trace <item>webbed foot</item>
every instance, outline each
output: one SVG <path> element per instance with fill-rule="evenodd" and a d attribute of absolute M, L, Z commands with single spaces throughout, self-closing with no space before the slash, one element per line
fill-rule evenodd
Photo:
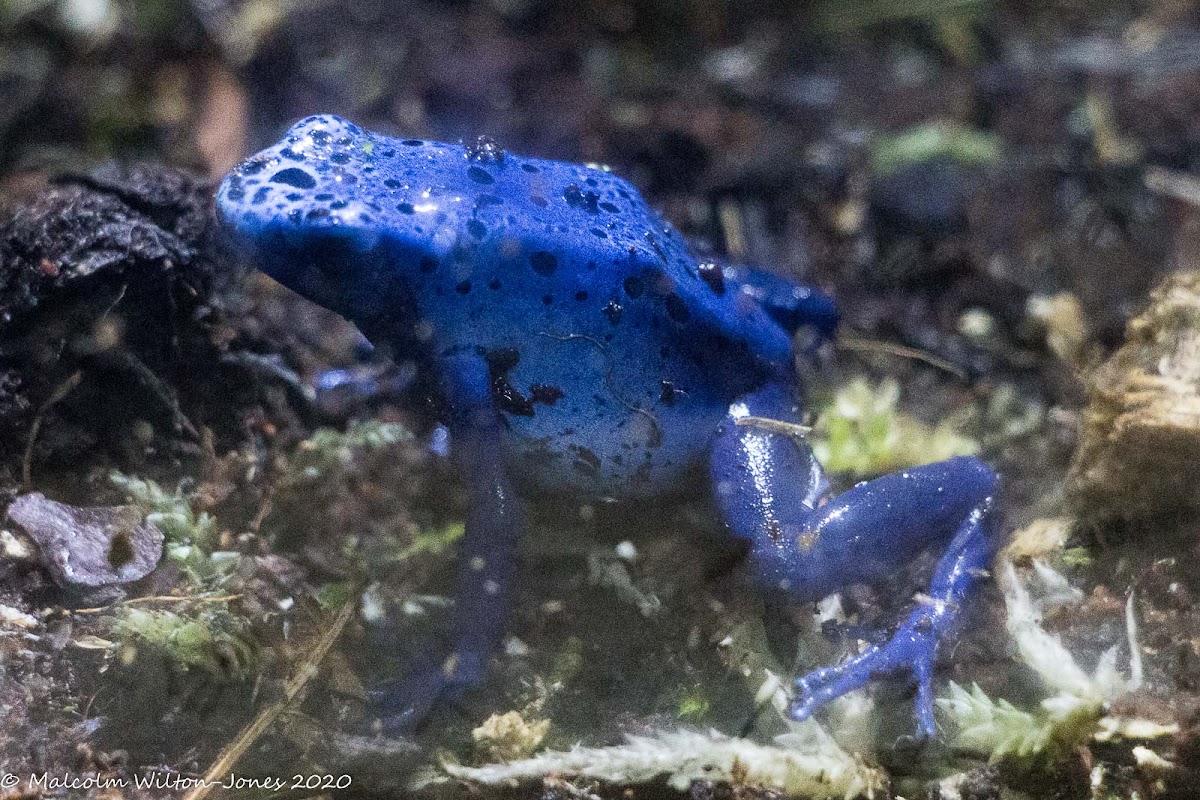
<path fill-rule="evenodd" d="M 421 665 L 401 678 L 378 683 L 368 690 L 368 709 L 364 719 L 366 728 L 392 734 L 408 734 L 417 729 L 439 703 L 456 703 L 471 689 L 477 687 L 484 679 L 483 657 L 465 657 L 453 652 L 437 663 L 430 659 L 423 659 Z"/>
<path fill-rule="evenodd" d="M 915 708 L 918 738 L 934 735 L 932 670 L 941 636 L 937 616 L 947 613 L 930 605 L 919 607 L 885 644 L 871 646 L 843 663 L 811 672 L 796 681 L 797 694 L 789 710 L 790 715 L 797 720 L 808 719 L 816 708 L 834 699 L 864 686 L 879 675 L 905 670 L 910 672 L 917 685 Z"/>
<path fill-rule="evenodd" d="M 447 692 L 448 682 L 441 670 L 425 669 L 398 679 L 378 684 L 368 690 L 368 708 L 363 722 L 366 729 L 392 735 L 412 734 Z"/>

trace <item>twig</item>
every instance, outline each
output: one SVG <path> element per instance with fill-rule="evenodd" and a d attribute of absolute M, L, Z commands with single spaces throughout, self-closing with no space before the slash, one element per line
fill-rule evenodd
<path fill-rule="evenodd" d="M 264 491 L 258 507 L 254 516 L 248 525 L 249 531 L 254 534 L 258 534 L 264 521 L 273 509 L 273 504 L 272 500 L 277 486 L 276 482 L 272 481 Z"/>
<path fill-rule="evenodd" d="M 182 800 L 205 800 L 220 783 L 222 778 L 232 772 L 238 761 L 274 723 L 284 711 L 300 699 L 308 682 L 318 674 L 318 667 L 338 639 L 353 614 L 356 604 L 355 600 L 350 600 L 343 605 L 334 621 L 314 645 L 308 658 L 303 661 L 285 686 L 282 698 L 263 709 L 218 756 L 199 783 L 184 796 Z"/>
<path fill-rule="evenodd" d="M 966 381 L 968 377 L 965 372 L 950 362 L 946 360 L 915 348 L 897 344 L 850 336 L 839 336 L 836 343 L 839 349 L 861 352 L 872 352 L 889 354 L 923 362 L 954 375 L 961 380 Z"/>
<path fill-rule="evenodd" d="M 188 434 L 194 441 L 204 443 L 204 436 L 183 412 L 174 391 L 148 366 L 136 355 L 129 351 L 123 350 L 109 355 L 114 363 L 127 369 L 137 375 L 151 392 L 170 412 L 178 429 Z"/>
<path fill-rule="evenodd" d="M 718 203 L 717 213 L 719 225 L 726 244 L 726 250 L 733 259 L 744 259 L 748 250 L 745 233 L 745 226 L 741 208 L 736 202 L 726 200 Z"/>
<path fill-rule="evenodd" d="M 752 426 L 772 433 L 785 435 L 800 440 L 805 439 L 813 429 L 811 425 L 804 425 L 771 418 L 752 416 L 747 416 L 735 419 L 735 424 L 739 426 Z"/>
<path fill-rule="evenodd" d="M 25 488 L 30 489 L 32 481 L 32 463 L 34 446 L 38 437 L 44 416 L 51 407 L 66 398 L 80 384 L 83 375 L 82 371 L 77 371 L 56 387 L 46 402 L 39 408 L 30 428 L 22 463 L 22 481 Z"/>
<path fill-rule="evenodd" d="M 241 598 L 242 594 L 232 594 L 219 596 L 207 597 L 165 595 L 139 597 L 126 600 L 106 606 L 75 609 L 72 613 L 79 614 L 88 614 L 101 613 L 122 606 L 140 604 L 150 602 L 188 602 L 205 603 L 230 602 Z"/>

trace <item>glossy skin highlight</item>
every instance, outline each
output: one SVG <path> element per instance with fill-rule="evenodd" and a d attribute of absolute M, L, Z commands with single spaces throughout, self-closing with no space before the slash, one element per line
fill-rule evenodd
<path fill-rule="evenodd" d="M 513 156 L 484 139 L 470 147 L 380 136 L 334 116 L 316 116 L 297 123 L 279 144 L 243 162 L 223 182 L 216 197 L 223 226 L 255 265 L 295 291 L 355 322 L 367 337 L 428 375 L 471 494 L 456 600 L 456 638 L 449 653 L 378 693 L 379 708 L 391 728 L 412 725 L 441 697 L 451 697 L 481 680 L 488 657 L 503 633 L 527 503 L 553 498 L 622 500 L 669 494 L 705 472 L 731 533 L 748 541 L 751 569 L 765 587 L 802 599 L 817 598 L 853 582 L 879 580 L 929 546 L 946 548 L 928 593 L 934 601 L 917 607 L 888 644 L 801 679 L 794 714 L 804 717 L 822 702 L 866 683 L 873 673 L 908 668 L 918 680 L 918 729 L 933 732 L 930 676 L 934 655 L 996 547 L 993 505 L 997 476 L 975 458 L 954 459 L 872 481 L 831 499 L 819 465 L 805 445 L 737 419 L 752 416 L 801 420 L 791 334 L 804 325 L 830 336 L 837 314 L 827 296 L 766 273 L 699 263 L 678 233 L 649 208 L 632 185 L 599 168 Z"/>

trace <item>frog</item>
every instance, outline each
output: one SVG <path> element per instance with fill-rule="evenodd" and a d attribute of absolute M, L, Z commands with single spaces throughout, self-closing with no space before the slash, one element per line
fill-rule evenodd
<path fill-rule="evenodd" d="M 240 258 L 295 292 L 351 321 L 368 340 L 426 381 L 433 414 L 449 434 L 451 455 L 464 481 L 467 503 L 449 643 L 407 674 L 372 689 L 372 717 L 389 730 L 413 730 L 440 702 L 455 702 L 480 684 L 504 635 L 518 572 L 518 549 L 535 503 L 642 502 L 702 487 L 725 530 L 741 544 L 748 572 L 768 597 L 809 603 L 853 585 L 881 583 L 926 551 L 939 553 L 926 591 L 886 637 L 843 661 L 797 678 L 788 711 L 797 720 L 886 673 L 899 673 L 915 685 L 916 735 L 935 736 L 933 671 L 940 645 L 954 636 L 1000 542 L 998 474 L 976 456 L 960 456 L 874 478 L 835 494 L 808 442 L 794 434 L 806 419 L 805 393 L 796 365 L 803 333 L 834 337 L 840 314 L 832 296 L 768 270 L 704 260 L 676 229 L 651 207 L 633 185 L 601 166 L 517 156 L 486 137 L 460 144 L 379 135 L 336 115 L 315 115 L 295 123 L 278 143 L 241 162 L 222 181 L 215 196 L 219 225 Z"/>

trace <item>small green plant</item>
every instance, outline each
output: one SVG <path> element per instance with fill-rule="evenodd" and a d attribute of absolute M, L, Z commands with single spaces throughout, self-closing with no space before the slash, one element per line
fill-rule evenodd
<path fill-rule="evenodd" d="M 1061 755 L 1087 740 L 1094 732 L 1103 712 L 1103 705 L 1065 696 L 1053 698 L 1036 713 L 1020 710 L 1004 699 L 992 699 L 976 684 L 969 690 L 951 681 L 948 695 L 938 700 L 939 705 L 955 722 L 958 729 L 953 743 L 958 747 L 988 754 L 990 763 L 1012 760 L 1033 764 L 1052 764 Z"/>
<path fill-rule="evenodd" d="M 342 581 L 323 584 L 316 592 L 314 596 L 317 603 L 323 611 L 333 611 L 340 608 L 352 598 L 353 587 L 350 583 Z"/>
<path fill-rule="evenodd" d="M 178 486 L 173 492 L 168 492 L 152 480 L 113 471 L 109 477 L 111 482 L 126 493 L 130 500 L 146 512 L 147 520 L 160 530 L 169 544 L 189 545 L 208 550 L 216 543 L 216 520 L 206 512 L 197 513 L 192 509 L 189 499 Z"/>
<path fill-rule="evenodd" d="M 178 487 L 170 493 L 152 480 L 113 471 L 109 476 L 110 481 L 125 492 L 131 501 L 145 512 L 147 521 L 157 527 L 164 535 L 164 553 L 182 566 L 186 575 L 196 584 L 220 578 L 233 566 L 231 560 L 213 560 L 212 551 L 217 542 L 217 520 L 206 512 L 194 512 L 189 497 Z"/>
<path fill-rule="evenodd" d="M 680 698 L 677 715 L 681 720 L 702 720 L 709 713 L 711 705 L 709 699 L 698 689 Z"/>
<path fill-rule="evenodd" d="M 400 564 L 418 555 L 425 554 L 438 555 L 444 552 L 462 538 L 466 528 L 462 522 L 456 522 L 438 528 L 422 531 L 416 535 L 411 543 L 388 556 L 387 560 L 391 563 Z"/>
<path fill-rule="evenodd" d="M 1042 609 L 1033 600 L 1027 588 L 1019 580 L 1011 562 L 1005 562 L 997 570 L 1007 609 L 1007 627 L 1021 661 L 1038 676 L 1048 692 L 1036 712 L 1023 711 L 1005 700 L 990 699 L 977 685 L 968 690 L 951 682 L 948 696 L 936 701 L 956 728 L 954 746 L 988 754 L 991 762 L 1008 761 L 1028 769 L 1052 764 L 1057 757 L 1085 743 L 1098 732 L 1110 700 L 1141 686 L 1142 672 L 1131 605 L 1126 607 L 1130 654 L 1130 677 L 1123 676 L 1117 668 L 1117 646 L 1105 652 L 1089 676 L 1057 637 L 1041 627 Z M 1043 564 L 1035 572 L 1046 586 L 1065 585 L 1065 580 Z"/>

